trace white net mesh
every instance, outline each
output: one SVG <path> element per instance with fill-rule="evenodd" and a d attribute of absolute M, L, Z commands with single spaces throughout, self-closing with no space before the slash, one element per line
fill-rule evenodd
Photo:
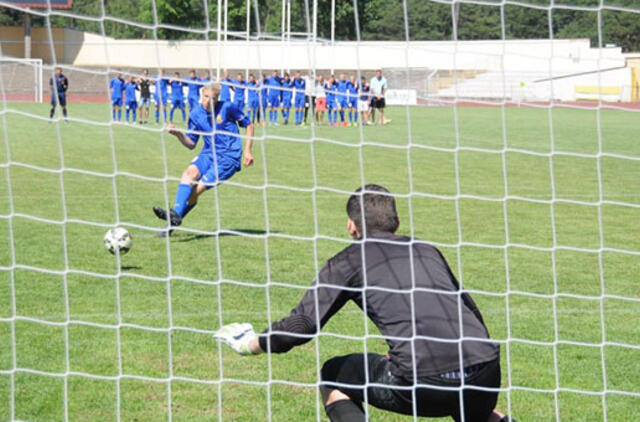
<path fill-rule="evenodd" d="M 45 62 L 11 59 L 0 42 L 0 127 L 0 344 L 0 420 L 326 420 L 318 388 L 320 368 L 328 358 L 349 353 L 387 353 L 384 338 L 355 305 L 347 305 L 313 341 L 285 355 L 240 358 L 213 342 L 210 335 L 225 322 L 252 322 L 258 331 L 289 313 L 325 261 L 351 242 L 344 230 L 344 203 L 355 188 L 370 182 L 385 185 L 397 198 L 403 233 L 441 248 L 462 286 L 477 302 L 493 339 L 501 344 L 502 384 L 497 408 L 522 420 L 635 420 L 640 406 L 640 332 L 634 322 L 640 314 L 640 232 L 640 158 L 636 56 L 613 46 L 605 48 L 608 30 L 640 17 L 638 6 L 626 1 L 396 1 L 390 9 L 377 1 L 321 4 L 316 1 L 175 3 L 156 0 L 137 4 L 139 20 L 108 2 L 78 3 L 72 10 L 28 9 L 0 1 L 0 10 L 42 19 Z M 170 240 L 155 237 L 161 226 L 150 211 L 151 205 L 171 206 L 180 175 L 192 157 L 167 132 L 161 112 L 158 124 L 140 125 L 121 125 L 111 120 L 108 85 L 116 70 L 139 76 L 143 68 L 184 76 L 191 67 L 220 79 L 226 70 L 244 75 L 299 70 L 311 76 L 343 72 L 370 79 L 379 67 L 389 80 L 387 126 L 333 128 L 308 109 L 307 126 L 256 127 L 255 164 L 203 196 L 199 205 Z M 48 123 L 47 107 L 14 101 L 42 101 L 42 90 L 59 64 L 70 81 L 68 126 L 59 117 Z M 135 241 L 131 253 L 113 260 L 101 247 L 103 232 L 117 225 L 129 229 Z M 543 39 L 512 40 L 513 25 L 522 15 L 532 17 L 527 25 L 547 28 Z M 366 408 L 372 420 L 418 420 Z M 579 25 L 593 23 L 580 37 L 564 37 L 572 19 Z M 180 8 L 198 10 L 199 21 L 175 19 Z M 482 23 L 492 27 L 493 40 L 476 40 Z M 400 26 L 400 39 L 381 42 L 394 27 Z M 440 36 L 424 33 L 419 28 L 433 28 Z"/>

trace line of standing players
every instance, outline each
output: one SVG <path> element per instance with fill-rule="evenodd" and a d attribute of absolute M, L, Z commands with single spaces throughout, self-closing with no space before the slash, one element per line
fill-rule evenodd
<path fill-rule="evenodd" d="M 337 80 L 332 74 L 325 82 L 322 76 L 316 77 L 314 82 L 309 75 L 303 77 L 300 72 L 296 72 L 293 78 L 287 73 L 281 76 L 275 71 L 269 76 L 263 74 L 259 81 L 252 73 L 246 81 L 242 73 L 238 73 L 235 79 L 231 79 L 226 71 L 220 80 L 221 88 L 219 101 L 232 101 L 241 111 L 247 108 L 246 113 L 252 123 L 273 126 L 278 125 L 281 115 L 283 124 L 289 125 L 292 107 L 294 114 L 292 121 L 296 125 L 306 125 L 309 108 L 315 115 L 317 125 L 323 123 L 326 110 L 329 126 L 354 126 L 358 124 L 358 116 L 362 113 L 362 122 L 368 125 L 368 105 L 371 99 L 369 85 L 363 76 L 359 83 L 354 75 L 348 78 L 342 73 Z M 179 72 L 175 72 L 172 77 L 166 77 L 161 69 L 155 77 L 150 77 L 146 69 L 139 78 L 129 75 L 123 78 L 122 74 L 118 73 L 111 79 L 109 84 L 112 107 L 112 121 L 122 121 L 122 109 L 125 108 L 125 122 L 148 123 L 152 94 L 155 105 L 155 123 L 163 121 L 173 122 L 175 110 L 180 110 L 182 121 L 186 121 L 186 105 L 191 110 L 199 103 L 201 87 L 212 80 L 208 71 L 201 76 L 197 76 L 196 71 L 191 69 L 187 78 L 181 78 Z M 184 88 L 188 89 L 185 103 Z"/>

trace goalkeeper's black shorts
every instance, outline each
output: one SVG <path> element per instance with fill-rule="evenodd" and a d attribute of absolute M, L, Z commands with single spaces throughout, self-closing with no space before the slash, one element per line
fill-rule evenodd
<path fill-rule="evenodd" d="M 353 354 L 330 359 L 324 364 L 322 370 L 322 386 L 331 389 L 337 389 L 350 397 L 352 401 L 360 405 L 365 402 L 364 384 L 381 384 L 385 386 L 371 386 L 366 389 L 366 402 L 375 407 L 392 412 L 423 417 L 452 417 L 456 422 L 461 420 L 460 392 L 458 388 L 461 384 L 459 371 L 436 376 L 424 377 L 417 384 L 433 386 L 436 388 L 420 387 L 415 388 L 415 399 L 416 405 L 414 410 L 414 393 L 411 387 L 412 383 L 394 376 L 391 372 L 392 362 L 384 356 L 376 354 L 366 354 L 368 376 L 365 375 L 365 354 Z M 474 386 L 496 389 L 500 387 L 500 367 L 498 359 L 465 369 L 465 384 L 463 395 L 463 403 L 466 422 L 486 422 L 495 407 L 498 397 L 498 392 L 475 389 Z M 406 387 L 402 390 L 393 387 Z M 443 387 L 448 389 L 437 389 Z"/>

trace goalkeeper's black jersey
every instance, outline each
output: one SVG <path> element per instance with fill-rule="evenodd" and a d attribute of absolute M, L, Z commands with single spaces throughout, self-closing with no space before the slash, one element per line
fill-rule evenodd
<path fill-rule="evenodd" d="M 438 249 L 423 242 L 383 232 L 370 233 L 367 241 L 354 243 L 329 260 L 320 272 L 314 283 L 288 317 L 275 323 L 261 335 L 260 343 L 263 350 L 279 353 L 286 352 L 294 346 L 307 342 L 348 301 L 353 300 L 377 326 L 387 342 L 389 349 L 388 354 L 396 375 L 412 381 L 415 367 L 418 377 L 437 375 L 460 369 L 459 349 L 462 351 L 462 366 L 467 367 L 496 359 L 499 355 L 499 345 L 489 340 L 489 334 L 479 310 L 469 295 L 461 292 L 457 281 L 446 261 Z"/>

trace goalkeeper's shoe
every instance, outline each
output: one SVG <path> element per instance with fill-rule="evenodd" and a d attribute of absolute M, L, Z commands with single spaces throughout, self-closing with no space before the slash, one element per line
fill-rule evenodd
<path fill-rule="evenodd" d="M 519 422 L 516 419 L 511 417 L 512 416 L 506 415 L 502 417 L 499 422 Z"/>
<path fill-rule="evenodd" d="M 219 342 L 226 344 L 238 353 L 242 355 L 248 355 L 252 354 L 249 345 L 252 339 L 257 337 L 251 324 L 247 323 L 233 323 L 222 327 L 214 333 L 214 339 Z"/>
<path fill-rule="evenodd" d="M 162 208 L 155 206 L 154 205 L 153 210 L 156 216 L 160 219 L 168 222 L 172 226 L 180 226 L 182 222 L 182 218 L 178 215 L 176 211 L 172 209 L 169 210 L 169 214 L 167 217 L 167 211 Z"/>

